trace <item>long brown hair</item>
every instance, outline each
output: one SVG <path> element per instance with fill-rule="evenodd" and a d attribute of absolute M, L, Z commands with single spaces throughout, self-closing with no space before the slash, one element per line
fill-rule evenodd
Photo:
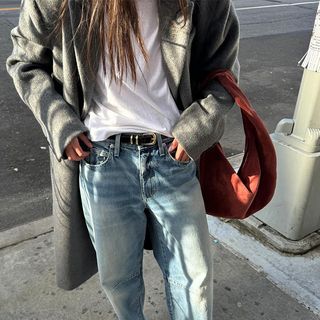
<path fill-rule="evenodd" d="M 114 80 L 118 83 L 119 81 L 116 76 L 116 70 L 120 75 L 120 83 L 122 83 L 124 71 L 127 74 L 129 66 L 133 81 L 136 82 L 135 58 L 132 44 L 130 36 L 131 30 L 136 39 L 146 62 L 148 61 L 148 57 L 139 28 L 138 17 L 135 1 L 131 0 L 83 0 L 81 19 L 77 31 L 78 33 L 83 27 L 88 31 L 85 40 L 85 59 L 89 61 L 93 58 L 89 56 L 90 50 L 98 35 L 98 42 L 103 63 L 104 74 L 107 72 L 105 63 L 106 51 L 108 51 L 110 59 L 110 78 Z M 62 0 L 57 23 L 54 32 L 59 32 L 61 28 L 68 10 L 68 0 Z M 187 0 L 170 0 L 173 1 L 178 1 L 179 5 L 184 17 L 184 23 L 187 18 Z M 89 62 L 90 70 L 92 71 L 92 64 Z M 106 27 L 106 19 L 108 22 L 108 27 Z"/>

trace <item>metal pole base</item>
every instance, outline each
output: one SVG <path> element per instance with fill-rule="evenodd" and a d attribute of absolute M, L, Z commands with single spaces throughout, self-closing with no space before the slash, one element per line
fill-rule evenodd
<path fill-rule="evenodd" d="M 286 137 L 279 134 L 270 134 L 276 150 L 278 163 L 277 168 L 278 175 L 276 188 L 274 196 L 270 203 L 264 208 L 255 214 L 256 217 L 289 239 L 294 240 L 299 240 L 311 233 L 320 229 L 320 195 L 319 191 L 320 179 L 320 152 L 307 152 L 298 148 L 293 143 L 289 144 L 288 136 Z"/>

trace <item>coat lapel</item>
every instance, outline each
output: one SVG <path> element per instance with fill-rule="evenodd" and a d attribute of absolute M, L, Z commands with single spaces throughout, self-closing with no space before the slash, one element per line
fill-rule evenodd
<path fill-rule="evenodd" d="M 188 14 L 186 24 L 184 25 L 183 13 L 180 9 L 178 0 L 158 0 L 159 21 L 160 43 L 164 67 L 168 82 L 169 87 L 174 98 L 177 99 L 178 89 L 185 61 L 186 52 L 188 45 L 189 38 L 192 27 L 192 16 L 194 5 L 193 0 L 187 0 L 187 10 Z M 90 74 L 88 62 L 85 57 L 84 42 L 85 32 L 75 32 L 80 21 L 83 0 L 69 0 L 69 7 L 75 54 L 78 72 L 83 92 L 84 103 L 81 118 L 83 120 L 90 106 L 94 88 L 95 80 Z M 93 76 L 97 73 L 99 65 L 99 47 L 97 41 L 90 49 L 90 56 L 93 62 Z M 95 39 L 99 39 L 96 35 Z"/>
<path fill-rule="evenodd" d="M 181 12 L 178 0 L 158 0 L 159 15 L 160 43 L 164 66 L 169 86 L 172 94 L 175 99 L 177 99 L 178 89 L 184 65 L 190 34 L 192 27 L 192 17 L 194 5 L 192 0 L 187 0 L 187 20 L 185 26 L 182 10 Z"/>

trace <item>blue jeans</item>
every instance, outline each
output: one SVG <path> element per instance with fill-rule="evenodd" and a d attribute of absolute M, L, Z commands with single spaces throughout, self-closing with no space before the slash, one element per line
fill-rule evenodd
<path fill-rule="evenodd" d="M 194 160 L 178 161 L 167 150 L 173 138 L 169 137 L 162 139 L 157 133 L 158 143 L 151 146 L 142 146 L 120 143 L 120 133 L 115 140 L 109 139 L 93 143 L 90 156 L 80 162 L 80 173 L 79 177 L 81 198 L 87 227 L 96 252 L 100 283 L 120 319 L 127 320 L 146 319 L 143 314 L 144 296 L 144 284 L 142 273 L 143 250 L 146 228 L 146 216 L 143 209 L 148 208 L 151 214 L 150 230 L 154 256 L 162 271 L 165 282 L 166 298 L 170 319 L 179 320 L 185 319 L 212 320 L 213 286 L 212 253 L 203 199 L 198 178 L 196 176 L 196 164 Z"/>

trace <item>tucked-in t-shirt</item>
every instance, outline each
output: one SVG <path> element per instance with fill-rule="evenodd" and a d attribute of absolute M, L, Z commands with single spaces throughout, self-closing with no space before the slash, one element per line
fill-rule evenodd
<path fill-rule="evenodd" d="M 139 46 L 133 34 L 131 36 L 136 62 L 137 81 L 135 85 L 131 75 L 130 69 L 128 69 L 128 75 L 124 74 L 123 83 L 122 87 L 114 81 L 110 81 L 109 66 L 110 66 L 108 53 L 106 49 L 106 76 L 103 71 L 102 57 L 100 60 L 92 102 L 90 109 L 83 123 L 89 128 L 89 138 L 93 141 L 101 141 L 116 133 L 129 132 L 155 132 L 172 137 L 172 129 L 180 116 L 180 112 L 173 98 L 168 85 L 164 69 L 160 45 L 159 30 L 159 22 L 157 0 L 136 0 L 136 4 L 138 13 L 140 30 L 149 58 L 148 64 L 146 63 L 142 54 Z M 115 75 L 119 78 L 119 72 Z"/>

